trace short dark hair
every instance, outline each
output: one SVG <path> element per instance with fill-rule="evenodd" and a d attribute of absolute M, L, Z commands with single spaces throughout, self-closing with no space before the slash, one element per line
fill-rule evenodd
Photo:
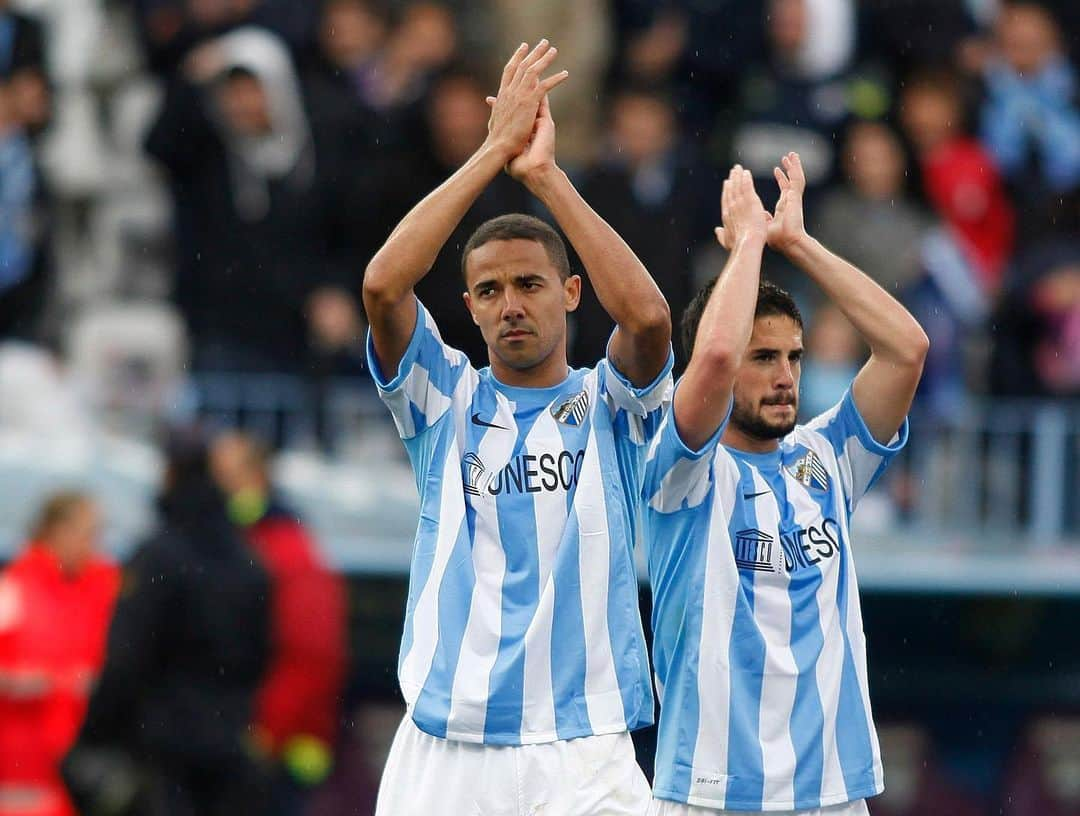
<path fill-rule="evenodd" d="M 473 232 L 463 248 L 461 262 L 462 279 L 466 279 L 466 264 L 469 253 L 491 241 L 513 240 L 518 239 L 534 241 L 542 245 L 550 261 L 559 272 L 561 279 L 566 280 L 571 273 L 566 246 L 558 232 L 542 220 L 526 214 L 514 213 L 496 217 L 485 222 Z"/>
<path fill-rule="evenodd" d="M 792 297 L 788 292 L 769 281 L 761 280 L 759 286 L 758 295 L 755 310 L 755 318 L 778 315 L 790 317 L 802 330 L 803 322 L 800 310 Z M 684 311 L 681 323 L 682 343 L 688 360 L 691 357 L 700 319 L 711 294 L 719 277 L 718 275 L 701 288 Z"/>

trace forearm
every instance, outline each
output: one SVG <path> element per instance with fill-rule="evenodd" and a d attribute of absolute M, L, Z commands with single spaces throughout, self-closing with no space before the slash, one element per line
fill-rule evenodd
<path fill-rule="evenodd" d="M 653 279 L 629 246 L 592 208 L 581 196 L 561 168 L 555 167 L 549 171 L 526 182 L 529 189 L 549 209 L 580 258 L 599 301 L 619 327 L 633 335 L 664 334 L 662 340 L 665 345 L 670 339 L 670 316 L 666 301 Z"/>
<path fill-rule="evenodd" d="M 410 296 L 413 288 L 431 268 L 442 248 L 471 206 L 496 175 L 501 171 L 507 160 L 507 151 L 486 142 L 469 160 L 442 184 L 417 204 L 401 221 L 368 265 L 364 281 L 364 297 L 366 306 L 376 305 L 371 301 L 399 302 Z"/>
<path fill-rule="evenodd" d="M 699 323 L 694 345 L 694 357 L 712 358 L 712 371 L 717 372 L 717 366 L 733 375 L 752 336 L 760 279 L 760 269 L 765 243 L 764 234 L 750 234 L 740 237 L 716 283 Z M 725 387 L 730 388 L 730 379 Z"/>
<path fill-rule="evenodd" d="M 872 279 L 853 265 L 833 253 L 812 237 L 806 236 L 784 250 L 788 259 L 805 272 L 842 311 L 878 359 L 900 365 L 921 366 L 925 355 L 926 336 L 918 322 L 903 306 Z"/>

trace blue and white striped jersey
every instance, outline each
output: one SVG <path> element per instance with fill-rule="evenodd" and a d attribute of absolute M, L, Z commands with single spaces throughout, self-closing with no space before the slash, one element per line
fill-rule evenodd
<path fill-rule="evenodd" d="M 661 706 L 654 789 L 655 797 L 719 809 L 762 811 L 815 809 L 875 795 L 883 790 L 883 774 L 868 694 L 864 635 L 849 532 L 850 513 L 907 439 L 907 422 L 888 447 L 873 440 L 848 391 L 837 406 L 782 439 L 777 452 L 750 454 L 717 444 L 723 429 L 698 452 L 688 450 L 680 439 L 670 411 L 652 444 L 646 466 L 644 532 L 654 597 L 654 666 Z"/>
<path fill-rule="evenodd" d="M 381 374 L 368 337 L 369 364 L 411 458 L 421 501 L 399 665 L 399 681 L 417 727 L 434 736 L 463 741 L 518 745 L 624 731 L 652 723 L 653 702 L 646 649 L 638 609 L 638 589 L 632 551 L 637 529 L 645 455 L 671 391 L 670 363 L 651 386 L 635 390 L 605 359 L 594 369 L 573 369 L 562 384 L 548 388 L 519 388 L 498 383 L 488 368 L 475 371 L 464 354 L 444 344 L 429 313 L 419 303 L 416 330 L 395 377 L 388 380 Z"/>

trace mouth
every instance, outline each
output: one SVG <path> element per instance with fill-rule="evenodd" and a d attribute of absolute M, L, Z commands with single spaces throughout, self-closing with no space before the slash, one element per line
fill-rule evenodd
<path fill-rule="evenodd" d="M 512 329 L 501 333 L 500 338 L 507 340 L 520 340 L 532 334 L 531 332 L 521 329 Z"/>
<path fill-rule="evenodd" d="M 794 410 L 794 401 L 787 400 L 783 401 L 764 402 L 762 407 L 766 408 L 780 410 Z"/>

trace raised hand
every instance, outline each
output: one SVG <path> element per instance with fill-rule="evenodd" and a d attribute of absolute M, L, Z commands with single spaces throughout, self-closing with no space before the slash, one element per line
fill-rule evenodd
<path fill-rule="evenodd" d="M 513 54 L 504 69 L 497 97 L 487 99 L 492 108 L 488 126 L 488 141 L 506 154 L 507 163 L 521 155 L 533 140 L 538 127 L 538 111 L 548 92 L 566 79 L 569 73 L 565 70 L 543 79 L 543 74 L 551 65 L 557 55 L 557 50 L 544 38 L 527 54 L 527 44 L 522 44 Z M 554 132 L 552 123 L 550 140 L 553 152 Z"/>
<path fill-rule="evenodd" d="M 772 218 L 765 209 L 754 187 L 752 175 L 750 171 L 737 164 L 730 170 L 728 178 L 723 182 L 721 204 L 723 226 L 715 229 L 717 240 L 727 251 L 732 251 L 740 239 L 756 235 L 762 239 L 766 237 Z"/>
<path fill-rule="evenodd" d="M 787 252 L 807 235 L 804 224 L 803 203 L 806 181 L 800 158 L 797 153 L 791 152 L 781 159 L 782 168 L 778 167 L 774 168 L 774 174 L 780 189 L 781 193 L 769 226 L 767 236 L 768 245 L 776 251 Z"/>
<path fill-rule="evenodd" d="M 544 95 L 538 109 L 531 138 L 523 151 L 507 165 L 507 171 L 512 177 L 524 183 L 538 174 L 555 167 L 555 126 L 551 113 L 548 97 Z"/>

